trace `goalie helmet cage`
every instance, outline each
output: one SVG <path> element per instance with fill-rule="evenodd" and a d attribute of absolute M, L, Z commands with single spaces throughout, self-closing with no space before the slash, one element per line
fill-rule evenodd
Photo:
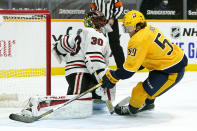
<path fill-rule="evenodd" d="M 31 48 L 34 46 L 28 47 L 26 47 L 31 45 L 27 45 L 28 41 L 32 44 L 36 46 L 38 45 L 36 43 L 44 43 L 42 48 L 40 47 L 38 46 L 38 50 L 43 50 L 41 49 L 45 47 L 44 55 L 42 54 L 45 58 L 44 59 L 46 60 L 37 60 L 43 62 L 45 67 L 38 69 L 40 65 L 34 65 L 37 67 L 31 67 L 33 66 L 29 64 L 31 68 L 25 69 L 16 69 L 8 68 L 8 70 L 6 66 L 2 66 L 0 66 L 0 79 L 3 79 L 3 81 L 10 81 L 11 77 L 14 77 L 14 79 L 26 77 L 35 77 L 44 76 L 46 80 L 44 87 L 45 92 L 46 93 L 42 95 L 51 95 L 51 16 L 49 11 L 47 10 L 0 10 L 0 29 L 4 31 L 8 32 L 7 29 L 8 23 L 18 23 L 16 24 L 11 26 L 8 28 L 12 30 L 7 34 L 6 33 L 5 38 L 0 37 L 0 59 L 1 65 L 2 65 L 3 62 L 7 66 L 7 62 L 4 62 L 4 60 L 13 61 L 12 65 L 14 65 L 20 61 L 23 62 L 25 61 L 27 59 L 23 60 L 25 56 L 28 57 L 30 53 L 34 54 L 34 55 L 38 53 L 37 49 L 31 49 L 35 51 L 32 53 L 33 51 L 26 51 L 25 50 L 23 55 L 21 49 L 23 48 L 26 50 L 25 48 Z M 9 102 L 10 100 L 8 99 L 18 99 L 16 95 L 17 94 L 11 95 L 11 98 L 5 98 L 10 96 L 6 92 L 2 94 L 3 91 L 0 86 L 0 104 L 1 104 L 1 101 Z M 31 72 L 36 70 L 37 71 L 39 70 L 44 71 L 44 75 L 37 72 L 31 76 L 31 73 L 26 73 L 26 72 L 31 71 Z M 15 52 L 16 52 L 22 56 L 23 58 L 17 58 L 16 60 L 12 60 L 15 54 Z M 21 43 L 25 43 L 22 48 L 18 49 L 13 49 L 12 45 L 13 46 L 20 45 Z M 16 72 L 21 72 L 21 71 L 25 72 L 25 75 L 24 74 L 22 75 L 16 76 Z M 31 63 L 32 59 L 32 56 L 30 56 L 25 63 L 30 63 Z M 36 25 L 36 23 L 40 23 L 37 30 L 34 29 Z M 39 36 L 44 38 L 44 40 L 37 40 Z M 21 33 L 22 37 L 18 35 L 23 31 L 25 32 Z M 12 36 L 15 38 L 10 38 L 7 36 Z M 31 35 L 27 36 L 26 36 L 29 32 Z M 41 58 L 37 56 L 36 60 Z M 24 66 L 24 63 L 22 63 L 23 64 L 18 66 Z M 42 78 L 39 78 L 35 81 L 37 81 Z M 21 83 L 25 83 L 26 82 L 20 81 Z M 9 88 L 9 87 L 4 88 L 7 90 Z M 24 92 L 20 89 L 19 93 L 20 92 Z M 29 79 L 28 79 L 24 81 L 29 81 Z M 0 85 L 1 86 L 6 86 L 1 84 Z M 32 32 L 34 32 L 34 34 L 31 34 Z M 37 41 L 33 43 L 34 40 Z M 34 85 L 29 84 L 29 85 L 33 86 Z M 34 90 L 34 86 L 32 90 L 33 91 Z M 33 63 L 33 64 L 37 62 L 37 61 Z M 31 28 L 29 29 L 26 28 Z M 20 38 L 17 37 L 19 36 Z M 22 39 L 27 39 L 25 40 Z M 6 69 L 3 68 L 5 67 Z"/>

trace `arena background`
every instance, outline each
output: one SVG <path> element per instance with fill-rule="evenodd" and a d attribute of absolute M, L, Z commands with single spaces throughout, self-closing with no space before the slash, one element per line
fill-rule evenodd
<path fill-rule="evenodd" d="M 149 23 L 160 28 L 163 33 L 175 44 L 179 45 L 185 52 L 189 59 L 189 64 L 187 68 L 188 71 L 197 71 L 197 42 L 196 38 L 197 34 L 197 2 L 194 0 L 134 0 L 122 0 L 124 8 L 124 10 L 119 20 L 119 24 L 122 24 L 122 19 L 124 15 L 130 10 L 134 9 L 139 10 L 143 12 Z M 51 36 L 52 43 L 56 42 L 54 38 L 58 37 L 65 34 L 66 29 L 72 25 L 74 32 L 76 28 L 84 28 L 82 23 L 83 19 L 90 8 L 90 4 L 91 0 L 27 0 L 0 0 L 0 9 L 38 10 L 50 10 L 52 18 L 52 38 Z M 64 64 L 58 64 L 56 60 L 52 56 L 52 75 L 62 75 L 64 72 Z M 126 54 L 126 48 L 129 37 L 123 33 L 122 29 L 120 27 L 120 36 L 121 44 L 124 48 Z M 116 68 L 113 60 L 111 60 L 110 68 Z"/>

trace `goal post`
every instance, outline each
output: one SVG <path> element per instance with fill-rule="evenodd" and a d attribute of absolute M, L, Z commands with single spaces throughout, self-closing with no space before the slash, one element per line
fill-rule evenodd
<path fill-rule="evenodd" d="M 51 18 L 50 11 L 46 10 L 0 10 L 0 63 L 0 107 L 2 101 L 9 102 L 12 100 L 16 101 L 16 99 L 26 99 L 32 95 L 41 95 L 39 91 L 44 92 L 42 95 L 51 95 Z M 19 98 L 18 93 L 23 95 L 23 96 L 27 95 L 28 96 Z M 41 80 L 41 84 L 37 82 Z M 27 90 L 28 86 L 31 88 Z"/>

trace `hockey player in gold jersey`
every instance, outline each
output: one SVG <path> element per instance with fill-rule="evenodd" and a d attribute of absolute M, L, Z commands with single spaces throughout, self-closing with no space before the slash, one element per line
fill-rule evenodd
<path fill-rule="evenodd" d="M 124 15 L 123 25 L 125 32 L 129 33 L 130 37 L 128 44 L 126 61 L 124 63 L 123 67 L 114 71 L 109 71 L 103 76 L 102 81 L 102 88 L 111 88 L 121 79 L 125 79 L 129 78 L 136 72 L 141 69 L 146 68 L 150 71 L 147 79 L 143 82 L 139 82 L 133 89 L 129 100 L 129 104 L 125 106 L 126 105 L 117 104 L 115 108 L 115 112 L 120 115 L 128 115 L 135 114 L 138 112 L 154 108 L 154 104 L 155 98 L 159 96 L 164 93 L 179 82 L 182 78 L 184 74 L 185 70 L 185 66 L 187 65 L 187 58 L 181 48 L 176 45 L 171 43 L 158 28 L 152 26 L 146 23 L 144 16 L 140 11 L 133 10 Z"/>

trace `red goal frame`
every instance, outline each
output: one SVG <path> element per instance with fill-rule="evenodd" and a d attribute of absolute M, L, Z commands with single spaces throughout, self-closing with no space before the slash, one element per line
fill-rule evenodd
<path fill-rule="evenodd" d="M 0 10 L 0 14 L 13 15 L 13 14 L 22 15 L 46 15 L 46 95 L 51 95 L 51 18 L 50 11 L 46 10 Z"/>

